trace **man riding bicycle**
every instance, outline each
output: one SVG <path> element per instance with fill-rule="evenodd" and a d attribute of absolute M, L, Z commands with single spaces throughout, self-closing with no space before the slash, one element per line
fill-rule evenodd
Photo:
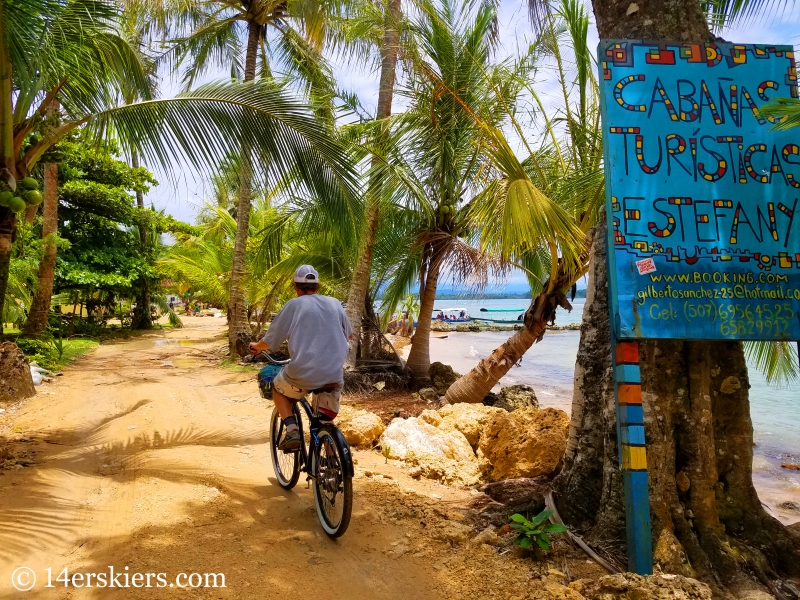
<path fill-rule="evenodd" d="M 311 265 L 303 265 L 297 269 L 294 275 L 294 287 L 298 297 L 287 302 L 275 318 L 261 341 L 249 343 L 250 352 L 255 355 L 272 348 L 277 349 L 287 339 L 291 362 L 279 372 L 273 382 L 272 399 L 283 421 L 286 433 L 277 448 L 287 453 L 296 450 L 303 444 L 296 420 L 292 413 L 292 403 L 303 398 L 313 390 L 325 390 L 317 393 L 319 415 L 333 421 L 338 414 L 343 384 L 343 368 L 348 352 L 348 339 L 352 338 L 353 332 L 340 302 L 334 298 L 319 294 L 319 275 Z"/>

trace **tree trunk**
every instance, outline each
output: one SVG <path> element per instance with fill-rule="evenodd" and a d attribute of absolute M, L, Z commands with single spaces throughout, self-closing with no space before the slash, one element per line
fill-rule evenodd
<path fill-rule="evenodd" d="M 763 510 L 752 483 L 753 433 L 749 414 L 748 375 L 741 342 L 687 342 L 673 340 L 641 342 L 640 361 L 645 432 L 648 448 L 649 487 L 655 564 L 664 571 L 696 577 L 710 584 L 717 598 L 746 597 L 765 590 L 782 597 L 771 581 L 780 575 L 800 575 L 800 539 Z M 589 286 L 576 365 L 571 427 L 562 471 L 554 483 L 559 511 L 566 521 L 585 533 L 587 540 L 608 552 L 621 554 L 625 544 L 624 498 L 617 451 L 616 417 L 611 359 L 606 257 L 606 223 L 604 218 L 595 230 Z M 627 15 L 628 3 L 594 0 L 594 10 L 602 39 L 674 39 L 697 43 L 709 40 L 708 28 L 696 0 L 672 0 L 640 4 L 639 10 Z"/>
<path fill-rule="evenodd" d="M 242 284 L 246 273 L 246 255 L 253 179 L 251 149 L 247 143 L 243 143 L 240 161 L 239 187 L 236 219 L 237 225 L 233 254 L 229 293 L 229 352 L 234 355 L 236 342 L 240 337 L 250 342 L 250 329 Z M 258 45 L 261 27 L 251 20 L 248 25 L 249 30 L 244 77 L 244 81 L 253 81 L 255 76 Z"/>
<path fill-rule="evenodd" d="M 655 564 L 664 571 L 699 578 L 712 586 L 716 596 L 723 598 L 740 597 L 767 589 L 778 595 L 771 581 L 781 575 L 800 575 L 800 539 L 763 510 L 752 483 L 753 434 L 749 411 L 747 367 L 740 342 L 685 342 L 676 340 L 642 342 L 640 348 L 643 405 L 648 453 L 649 481 Z M 616 417 L 611 359 L 606 263 L 605 220 L 596 228 L 579 352 L 576 363 L 571 425 L 563 469 L 554 483 L 559 511 L 566 522 L 585 533 L 588 542 L 613 555 L 622 556 L 625 543 L 624 497 L 617 453 Z"/>
<path fill-rule="evenodd" d="M 10 210 L 7 215 L 0 225 L 0 334 L 3 334 L 4 319 L 2 318 L 8 282 L 10 263 L 12 251 L 12 243 L 13 233 L 16 226 L 16 221 L 14 215 Z"/>
<path fill-rule="evenodd" d="M 489 356 L 481 360 L 478 365 L 451 385 L 445 396 L 449 403 L 480 403 L 495 385 L 525 353 L 533 344 L 541 340 L 546 332 L 546 325 L 554 319 L 557 300 L 567 301 L 559 291 L 540 293 L 532 302 L 525 314 L 524 326 L 515 333 Z M 545 284 L 545 290 L 549 284 Z"/>
<path fill-rule="evenodd" d="M 152 318 L 150 310 L 151 299 L 150 286 L 150 282 L 146 277 L 142 277 L 142 280 L 138 282 L 137 296 L 137 307 L 133 314 L 131 326 L 132 329 L 152 329 Z M 139 231 L 141 251 L 143 256 L 150 256 L 148 245 L 148 233 L 146 224 L 143 222 L 138 227 Z M 136 192 L 137 206 L 140 210 L 144 210 L 145 206 L 142 192 L 138 189 Z M 131 165 L 135 168 L 140 167 L 138 152 L 134 149 L 131 156 Z"/>
<path fill-rule="evenodd" d="M 349 369 L 355 368 L 361 328 L 361 323 L 370 276 L 373 252 L 380 214 L 379 213 L 377 192 L 380 182 L 371 178 L 368 187 L 366 219 L 362 233 L 357 265 L 352 277 L 346 304 L 346 313 L 352 329 L 356 334 L 349 342 L 349 351 L 345 367 Z M 391 114 L 392 101 L 399 45 L 399 35 L 398 24 L 401 16 L 400 12 L 401 8 L 400 0 L 389 0 L 389 11 L 385 16 L 384 40 L 381 50 L 381 68 L 376 117 L 378 121 L 387 119 Z M 372 162 L 375 167 L 379 159 L 373 156 Z M 385 133 L 380 134 L 385 137 Z"/>
<path fill-rule="evenodd" d="M 38 277 L 38 284 L 36 288 L 22 334 L 28 337 L 40 337 L 48 324 L 54 278 L 57 250 L 58 214 L 58 164 L 53 163 L 44 165 L 43 198 L 43 221 L 42 238 L 44 242 L 44 252 L 39 266 Z"/>
<path fill-rule="evenodd" d="M 430 261 L 424 282 L 420 289 L 420 296 L 421 302 L 417 327 L 413 337 L 408 359 L 407 366 L 411 371 L 416 385 L 426 386 L 429 381 L 430 357 L 430 342 L 431 320 L 437 287 L 441 261 L 435 258 Z"/>

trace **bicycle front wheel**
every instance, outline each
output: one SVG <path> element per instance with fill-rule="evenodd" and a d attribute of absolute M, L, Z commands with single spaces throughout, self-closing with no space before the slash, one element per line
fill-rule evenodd
<path fill-rule="evenodd" d="M 298 482 L 300 471 L 299 456 L 299 452 L 285 453 L 277 448 L 284 432 L 284 425 L 277 408 L 274 408 L 272 413 L 270 429 L 270 450 L 273 466 L 277 481 L 281 487 L 287 490 L 292 489 Z"/>
<path fill-rule="evenodd" d="M 351 516 L 353 499 L 352 478 L 345 475 L 344 465 L 347 458 L 337 439 L 327 427 L 323 427 L 318 431 L 319 446 L 317 446 L 315 459 L 317 476 L 314 480 L 314 494 L 316 510 L 321 524 L 327 535 L 332 538 L 337 538 L 344 534 L 349 525 Z"/>

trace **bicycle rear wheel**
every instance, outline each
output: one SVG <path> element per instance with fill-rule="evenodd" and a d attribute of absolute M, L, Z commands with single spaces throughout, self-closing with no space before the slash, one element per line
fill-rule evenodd
<path fill-rule="evenodd" d="M 345 475 L 344 462 L 347 458 L 337 439 L 328 428 L 324 426 L 318 432 L 319 445 L 316 450 L 315 463 L 317 475 L 314 481 L 314 493 L 315 505 L 320 522 L 327 535 L 332 538 L 337 538 L 344 534 L 348 527 L 351 517 L 353 497 L 352 478 Z"/>
<path fill-rule="evenodd" d="M 270 435 L 270 450 L 273 466 L 277 481 L 281 487 L 288 490 L 293 488 L 298 482 L 300 471 L 299 456 L 299 452 L 283 453 L 277 446 L 283 436 L 284 430 L 283 422 L 277 409 L 278 408 L 274 408 L 271 416 Z"/>

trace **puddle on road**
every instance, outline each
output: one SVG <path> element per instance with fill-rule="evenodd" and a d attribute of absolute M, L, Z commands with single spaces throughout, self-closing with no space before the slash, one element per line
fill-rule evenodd
<path fill-rule="evenodd" d="M 173 358 L 171 361 L 174 366 L 187 368 L 188 367 L 194 367 L 199 365 L 200 361 L 195 358 Z"/>

